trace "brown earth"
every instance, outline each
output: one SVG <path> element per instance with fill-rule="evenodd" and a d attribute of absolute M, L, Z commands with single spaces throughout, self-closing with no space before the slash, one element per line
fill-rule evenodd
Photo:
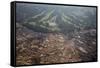
<path fill-rule="evenodd" d="M 67 36 L 61 33 L 43 33 L 35 32 L 24 27 L 22 29 L 22 26 L 18 24 L 17 23 L 17 27 L 16 40 L 17 40 L 16 45 L 16 64 L 19 65 L 24 65 L 41 64 L 47 64 L 56 63 L 75 62 L 86 61 L 90 61 L 96 56 L 93 54 L 96 54 L 96 45 L 95 41 L 97 40 L 93 39 L 89 39 L 90 43 L 91 44 L 87 44 L 87 40 L 84 41 L 83 37 L 80 31 L 80 35 L 76 35 L 75 37 L 69 40 Z M 84 31 L 82 32 L 88 33 L 88 31 Z M 87 36 L 86 36 L 86 37 L 90 38 Z M 92 32 L 91 30 L 90 32 Z M 83 40 L 81 40 L 82 38 Z"/>

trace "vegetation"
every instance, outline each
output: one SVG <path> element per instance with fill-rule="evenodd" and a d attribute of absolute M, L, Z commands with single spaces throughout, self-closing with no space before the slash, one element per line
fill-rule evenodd
<path fill-rule="evenodd" d="M 54 6 L 56 7 L 50 6 L 39 5 L 35 4 L 37 5 L 17 5 L 17 15 L 16 20 L 17 18 L 16 29 L 16 53 L 17 51 L 16 64 L 19 65 L 23 65 L 42 64 L 46 64 L 57 63 L 74 62 L 91 61 L 95 61 L 97 60 L 97 56 L 96 35 L 96 8 L 84 7 L 76 7 L 72 6 L 60 7 Z M 24 12 L 23 10 L 24 8 Z"/>

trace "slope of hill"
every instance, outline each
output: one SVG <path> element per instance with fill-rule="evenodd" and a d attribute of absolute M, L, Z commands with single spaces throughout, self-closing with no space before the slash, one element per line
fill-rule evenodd
<path fill-rule="evenodd" d="M 17 39 L 16 46 L 16 50 L 17 54 L 16 61 L 17 65 L 23 65 L 42 64 L 48 64 L 55 63 L 74 62 L 91 61 L 95 61 L 97 60 L 97 56 L 96 35 L 96 10 L 95 8 L 83 7 L 75 7 L 71 6 L 67 7 L 62 7 L 58 6 L 53 7 L 49 5 L 46 7 L 44 7 L 44 5 L 21 5 L 17 6 L 17 14 L 16 33 L 16 41 Z M 24 11 L 22 10 L 25 9 Z M 49 8 L 51 9 L 48 9 Z"/>

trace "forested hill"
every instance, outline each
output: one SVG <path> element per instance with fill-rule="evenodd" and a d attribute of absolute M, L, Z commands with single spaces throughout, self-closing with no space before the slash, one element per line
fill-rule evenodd
<path fill-rule="evenodd" d="M 61 6 L 51 5 L 33 4 L 17 3 L 16 6 L 16 64 L 19 65 L 46 64 L 58 63 L 77 62 L 81 62 L 97 61 L 97 41 L 96 36 L 97 38 L 96 23 L 96 9 L 95 7 L 91 7 L 71 6 Z"/>
<path fill-rule="evenodd" d="M 92 29 L 96 29 L 96 8 L 80 7 L 76 6 L 78 7 L 72 6 L 59 6 L 53 5 L 55 6 L 45 5 L 47 6 L 43 5 L 39 4 L 40 5 L 35 4 L 33 5 L 29 4 L 31 5 L 27 4 L 18 4 L 16 10 L 17 8 L 17 14 L 15 15 L 17 15 L 16 19 L 17 17 L 17 22 L 18 22 L 24 25 L 28 28 L 32 29 L 36 31 L 47 32 L 61 32 L 65 34 L 71 32 L 82 30 L 94 28 Z"/>

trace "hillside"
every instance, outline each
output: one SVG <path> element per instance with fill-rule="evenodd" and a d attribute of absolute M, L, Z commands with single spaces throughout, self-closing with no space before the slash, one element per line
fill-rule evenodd
<path fill-rule="evenodd" d="M 46 7 L 44 7 L 44 5 L 21 5 L 17 6 L 17 11 L 16 34 L 16 38 L 17 42 L 16 43 L 16 56 L 17 54 L 16 61 L 17 65 L 27 65 L 38 64 L 42 64 L 61 63 L 75 62 L 90 61 L 96 61 L 97 59 L 97 54 L 96 37 L 97 33 L 96 28 L 96 10 L 95 8 L 81 7 L 75 7 L 71 6 L 67 7 L 60 7 L 62 6 L 56 7 L 58 6 L 53 7 L 49 5 Z M 22 10 L 25 9 L 24 11 Z"/>

